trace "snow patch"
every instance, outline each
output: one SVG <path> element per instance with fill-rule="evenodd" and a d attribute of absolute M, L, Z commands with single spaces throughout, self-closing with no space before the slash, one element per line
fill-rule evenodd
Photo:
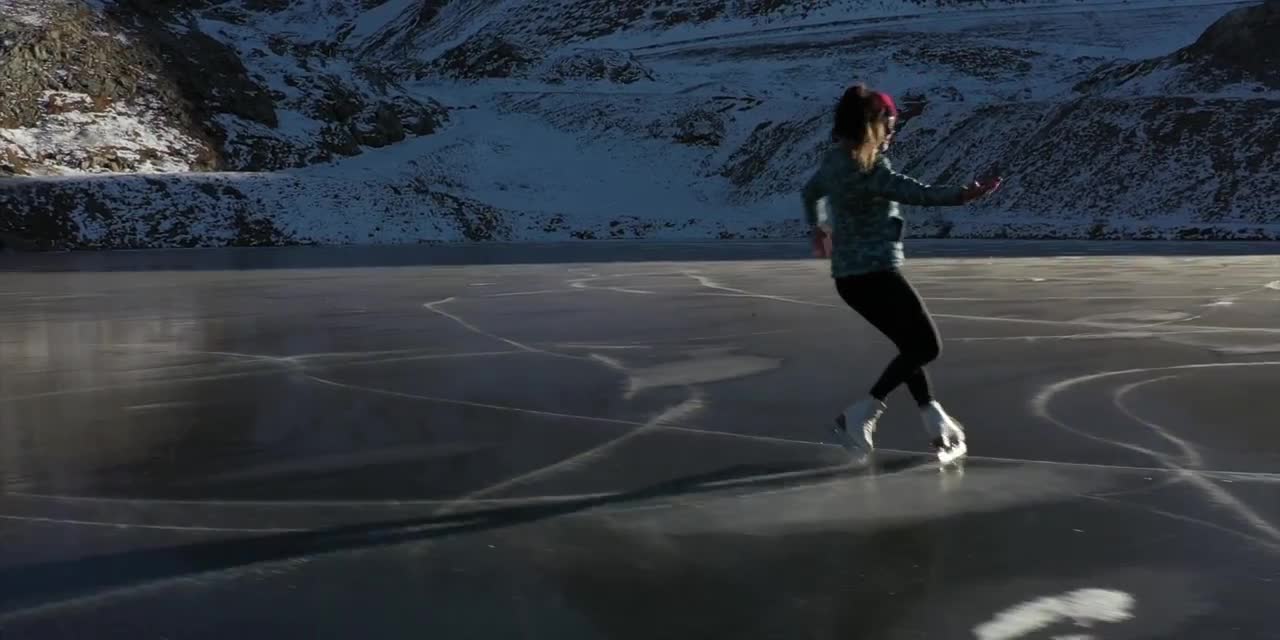
<path fill-rule="evenodd" d="M 358 47 L 368 39 L 406 13 L 415 10 L 421 0 L 388 0 L 382 4 L 364 13 L 353 22 L 346 41 L 349 46 Z"/>
<path fill-rule="evenodd" d="M 49 18 L 50 0 L 0 0 L 0 22 L 9 21 L 30 26 L 42 26 L 48 22 Z"/>
<path fill-rule="evenodd" d="M 146 102 L 105 105 L 97 103 L 88 95 L 71 92 L 45 91 L 42 98 L 48 112 L 34 128 L 0 129 L 0 142 L 5 142 L 29 162 L 50 158 L 59 158 L 57 174 L 71 175 L 108 172 L 114 162 L 118 171 L 129 165 L 141 172 L 188 172 L 202 147 L 200 143 L 164 122 L 155 110 L 158 105 Z M 91 158 L 96 156 L 106 163 L 94 166 Z"/>
<path fill-rule="evenodd" d="M 388 0 L 379 4 L 327 0 L 268 3 L 228 0 L 206 10 L 174 13 L 236 51 L 253 81 L 271 92 L 277 127 L 222 114 L 212 118 L 226 133 L 229 166 L 298 167 L 280 172 L 165 178 L 167 193 L 144 181 L 93 182 L 84 188 L 119 217 L 110 224 L 84 216 L 90 242 L 137 242 L 157 224 L 171 231 L 159 243 L 223 243 L 245 216 L 264 215 L 290 240 L 332 243 L 476 239 L 786 237 L 803 235 L 797 194 L 826 139 L 831 105 L 849 80 L 859 79 L 899 95 L 910 114 L 890 154 L 897 167 L 928 182 L 965 182 L 993 162 L 1013 164 L 1006 188 L 979 206 L 932 211 L 903 207 L 914 234 L 960 237 L 1280 237 L 1273 162 L 1262 143 L 1216 141 L 1212 136 L 1274 128 L 1274 110 L 1241 108 L 1241 102 L 1280 98 L 1243 84 L 1189 95 L 1177 66 L 1148 65 L 1123 78 L 1098 79 L 1093 72 L 1106 61 L 1124 73 L 1132 60 L 1185 47 L 1229 7 L 1143 0 L 920 3 L 914 0 L 804 0 L 763 15 L 748 15 L 752 3 L 693 0 L 635 15 L 601 0 L 452 0 L 429 19 L 423 0 Z M 0 130 L 0 156 L 52 159 L 68 175 L 114 170 L 83 160 L 100 152 L 146 172 L 189 171 L 200 144 L 170 127 L 147 102 L 91 106 L 86 95 L 58 94 L 59 106 L 35 128 Z M 478 35 L 491 35 L 530 49 L 525 77 L 452 81 L 429 72 L 433 57 Z M 344 135 L 355 127 L 384 124 L 386 102 L 450 103 L 451 125 L 428 136 Z M 0 0 L 0 11 L 18 7 L 34 16 L 41 0 Z M 1080 109 L 1078 82 L 1097 80 L 1088 109 Z M 189 207 L 207 217 L 174 222 L 165 212 Z M 671 11 L 716 16 L 675 20 Z"/>

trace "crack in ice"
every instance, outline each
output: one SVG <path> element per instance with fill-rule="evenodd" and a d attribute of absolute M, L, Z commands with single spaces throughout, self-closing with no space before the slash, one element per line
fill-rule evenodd
<path fill-rule="evenodd" d="M 1078 429 L 1055 417 L 1048 407 L 1052 400 L 1066 390 L 1085 383 L 1112 377 L 1157 372 L 1242 367 L 1269 367 L 1280 366 L 1280 361 L 1255 361 L 1251 362 L 1206 363 L 1139 368 L 1109 371 L 1074 377 L 1045 386 L 1031 401 L 1032 409 L 1036 415 L 1060 428 L 1085 438 L 1142 453 L 1175 472 L 1185 481 L 1205 493 L 1209 499 L 1232 511 L 1243 521 L 1271 539 L 1265 546 L 1273 551 L 1280 551 L 1280 530 L 1243 502 L 1207 478 L 1203 472 L 1185 468 L 1171 461 L 1168 456 L 1141 446 L 1092 434 Z M 1157 427 L 1157 431 L 1167 433 L 1165 429 Z"/>

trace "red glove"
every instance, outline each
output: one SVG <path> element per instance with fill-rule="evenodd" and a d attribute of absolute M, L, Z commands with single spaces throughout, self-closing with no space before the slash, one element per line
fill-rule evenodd
<path fill-rule="evenodd" d="M 812 231 L 811 238 L 811 242 L 814 255 L 817 258 L 829 258 L 831 255 L 832 247 L 830 234 L 820 226 L 815 226 Z"/>
<path fill-rule="evenodd" d="M 963 189 L 962 198 L 962 202 L 967 203 L 990 194 L 998 189 L 1002 183 L 1002 178 L 997 176 L 989 179 L 976 181 Z"/>

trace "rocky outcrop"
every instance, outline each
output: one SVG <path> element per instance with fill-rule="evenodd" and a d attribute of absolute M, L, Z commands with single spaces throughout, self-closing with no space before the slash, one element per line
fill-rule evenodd
<path fill-rule="evenodd" d="M 34 193 L 28 190 L 29 181 L 10 178 L 0 178 L 0 238 L 4 238 L 6 248 L 22 248 L 42 250 L 62 249 L 73 246 L 79 233 L 79 226 L 64 212 L 41 207 L 47 203 L 34 197 Z"/>
<path fill-rule="evenodd" d="M 723 143 L 726 133 L 726 124 L 719 114 L 703 110 L 694 110 L 680 115 L 671 123 L 669 135 L 671 140 L 679 144 L 693 146 L 716 147 Z M 656 136 L 667 132 L 668 127 L 663 123 L 657 123 L 654 129 Z"/>
<path fill-rule="evenodd" d="M 998 168 L 1007 178 L 1005 189 L 973 209 L 904 209 L 915 235 L 963 237 L 1258 238 L 1280 234 L 1278 142 L 1280 99 L 1274 77 L 1276 0 L 1234 10 L 1183 49 L 1152 60 L 1106 62 L 1063 47 L 1097 26 L 1069 0 L 1054 19 L 1002 18 L 998 6 L 1039 0 L 987 0 L 974 28 L 912 31 L 906 14 L 972 5 L 966 0 L 691 0 L 687 2 L 575 0 L 110 0 L 0 0 L 30 8 L 19 21 L 0 16 L 0 79 L 17 88 L 0 100 L 0 241 L 46 247 L 221 246 L 231 244 L 348 243 L 640 237 L 788 237 L 803 234 L 796 194 L 829 141 L 830 109 L 843 84 L 864 75 L 884 83 L 903 107 L 891 153 L 895 166 L 928 182 L 957 183 Z M 1108 15 L 1115 20 L 1166 19 L 1178 11 L 1123 6 Z M 54 172 L 114 174 L 57 180 L 5 178 Z M 158 171 L 188 173 L 182 176 L 120 176 Z M 448 126 L 448 134 L 415 142 Z"/>
<path fill-rule="evenodd" d="M 795 189 L 796 176 L 802 176 L 816 165 L 821 150 L 812 146 L 812 142 L 827 123 L 823 113 L 787 122 L 764 121 L 754 127 L 747 139 L 729 156 L 719 170 L 719 175 L 728 180 L 732 187 L 729 198 L 732 202 L 745 204 Z"/>
<path fill-rule="evenodd" d="M 146 72 L 142 59 L 128 46 L 105 31 L 105 21 L 88 7 L 68 3 L 45 6 L 48 12 L 42 24 L 17 23 L 5 25 L 0 33 L 4 48 L 0 53 L 0 111 L 0 128 L 32 127 L 47 113 L 41 99 L 46 91 L 80 92 L 99 102 L 119 102 L 135 98 L 146 81 Z"/>
<path fill-rule="evenodd" d="M 1101 65 L 1096 71 L 1076 86 L 1077 91 L 1099 93 L 1120 91 L 1132 94 L 1196 95 L 1221 91 L 1236 87 L 1256 93 L 1280 90 L 1280 0 L 1266 0 L 1262 4 L 1234 9 L 1211 25 L 1194 43 L 1167 56 L 1134 62 L 1113 62 Z"/>
<path fill-rule="evenodd" d="M 419 8 L 423 15 L 406 15 L 375 38 L 369 47 L 382 52 L 419 46 L 434 47 L 436 39 L 447 39 L 454 22 L 444 19 L 445 14 L 466 16 L 486 26 L 438 56 L 418 61 L 416 78 L 437 77 L 466 80 L 523 77 L 546 60 L 546 53 L 625 31 L 659 31 L 684 24 L 701 24 L 726 17 L 748 20 L 779 15 L 801 16 L 812 10 L 830 6 L 833 0 L 693 0 L 673 4 L 665 0 L 545 0 L 502 3 L 456 0 L 442 8 L 439 0 L 423 0 Z M 627 83 L 652 78 L 643 66 L 622 59 L 620 52 L 577 53 L 553 60 L 547 72 L 547 81 L 560 82 L 597 75 L 609 81 Z"/>
<path fill-rule="evenodd" d="M 628 52 L 615 50 L 583 50 L 562 56 L 552 61 L 543 77 L 545 81 L 555 84 L 576 81 L 601 81 L 622 84 L 632 84 L 638 82 L 656 80 L 653 72 L 635 59 L 634 55 Z"/>
<path fill-rule="evenodd" d="M 359 190 L 342 178 L 320 179 L 281 175 L 208 173 L 198 176 L 132 176 L 51 180 L 29 179 L 10 184 L 0 178 L 0 237 L 14 238 L 39 249 L 67 249 L 377 243 L 453 240 L 481 241 L 512 239 L 515 219 L 509 212 L 469 199 L 433 189 L 422 183 L 382 181 Z"/>
<path fill-rule="evenodd" d="M 122 0 L 112 12 L 128 17 L 165 61 L 190 103 L 201 105 L 201 119 L 223 148 L 223 169 L 269 171 L 329 161 L 336 157 L 358 155 L 364 147 L 381 147 L 404 140 L 407 136 L 432 134 L 448 118 L 444 108 L 432 101 L 416 99 L 372 69 L 333 64 L 344 55 L 337 41 L 292 40 L 282 34 L 255 32 L 253 11 L 280 12 L 294 8 L 289 2 L 250 3 L 241 6 L 207 3 L 208 13 L 226 26 L 215 35 L 203 32 L 186 5 L 148 0 Z M 243 62 L 269 54 L 287 62 L 272 68 L 270 74 L 250 72 Z M 308 124 L 284 126 L 279 115 L 281 108 L 301 112 L 314 120 Z M 269 88 L 272 81 L 289 89 Z"/>
<path fill-rule="evenodd" d="M 361 145 L 377 148 L 402 141 L 409 135 L 427 135 L 435 132 L 447 118 L 445 109 L 434 101 L 422 102 L 402 94 L 370 98 L 352 91 L 336 78 L 330 78 L 328 89 L 322 93 L 323 99 L 315 104 L 314 117 L 324 122 L 336 125 L 338 134 L 353 153 L 358 153 Z"/>
<path fill-rule="evenodd" d="M 396 16 L 362 41 L 351 43 L 362 58 L 384 58 L 393 53 L 396 60 L 387 61 L 390 67 L 402 67 L 417 68 L 416 56 L 406 56 L 405 52 L 412 51 L 419 38 L 431 35 L 441 11 L 448 7 L 465 16 L 476 11 L 482 12 L 488 7 L 488 3 L 480 3 L 473 11 L 459 10 L 460 0 L 415 0 Z M 349 44 L 356 25 L 350 24 L 339 31 L 338 41 Z M 365 10 L 373 9 L 385 4 L 384 0 L 361 0 L 361 7 Z"/>
<path fill-rule="evenodd" d="M 431 100 L 421 101 L 404 94 L 372 96 L 354 90 L 340 77 L 324 76 L 309 79 L 317 99 L 303 106 L 317 123 L 318 133 L 314 144 L 298 145 L 267 132 L 242 134 L 238 142 L 245 149 L 234 165 L 241 170 L 264 171 L 330 161 L 336 157 L 360 155 L 365 147 L 380 148 L 400 142 L 411 136 L 430 135 L 448 120 L 447 112 L 443 106 Z"/>
<path fill-rule="evenodd" d="M 251 2 L 144 0 L 111 0 L 98 9 L 79 0 L 52 0 L 31 3 L 32 11 L 24 21 L 0 21 L 0 133 L 0 171 L 12 174 L 91 172 L 246 170 L 265 171 L 304 166 L 433 133 L 448 120 L 447 111 L 433 100 L 412 95 L 374 66 L 343 62 L 344 52 L 336 40 L 317 41 L 255 30 L 265 15 L 306 9 L 288 1 Z M 105 136 L 138 137 L 127 131 L 159 130 L 163 141 L 141 150 L 38 148 L 22 143 L 23 134 L 5 136 L 4 129 L 42 131 L 26 137 L 55 141 L 61 132 L 84 126 L 99 127 Z M 304 113 L 309 120 L 281 116 L 282 111 Z M 331 9 L 353 9 L 338 2 Z M 274 56 L 265 68 L 258 61 Z"/>
<path fill-rule="evenodd" d="M 0 39 L 6 43 L 0 62 L 0 113 L 0 165 L 13 174 L 47 173 L 62 168 L 86 172 L 154 170 L 207 170 L 218 166 L 217 146 L 200 125 L 180 90 L 162 73 L 160 60 L 127 36 L 113 20 L 78 2 L 51 0 L 43 5 L 42 19 L 0 26 Z M 22 130 L 38 130 L 37 139 L 51 141 L 40 149 Z M 149 127 L 155 135 L 137 136 L 135 131 Z"/>
<path fill-rule="evenodd" d="M 961 116 L 935 136 L 932 145 L 904 165 L 938 182 L 962 182 L 997 165 L 1010 180 L 983 206 L 1013 212 L 1025 220 L 1068 222 L 1072 219 L 1093 220 L 1104 227 L 1149 224 L 1155 226 L 1236 225 L 1242 228 L 1280 224 L 1280 141 L 1263 136 L 1240 138 L 1236 132 L 1247 130 L 1276 130 L 1280 125 L 1280 105 L 1272 101 L 1149 97 L 1145 98 L 1104 98 L 1091 96 L 1064 104 L 1035 103 L 984 107 Z"/>
<path fill-rule="evenodd" d="M 498 36 L 480 35 L 448 50 L 431 65 L 426 73 L 419 73 L 419 78 L 429 73 L 448 78 L 465 80 L 505 78 L 523 75 L 541 59 L 541 54 Z"/>
<path fill-rule="evenodd" d="M 1256 80 L 1272 89 L 1280 89 L 1280 0 L 1264 0 L 1263 4 L 1235 9 L 1216 22 L 1194 43 L 1174 56 L 1176 60 L 1193 64 L 1200 72 L 1226 75 L 1238 81 Z"/>
<path fill-rule="evenodd" d="M 169 80 L 202 123 L 210 123 L 219 114 L 229 114 L 270 127 L 277 127 L 278 119 L 271 93 L 251 77 L 248 70 L 235 50 L 200 29 L 193 14 L 188 12 L 189 4 L 150 0 L 119 0 L 109 6 L 107 14 L 129 29 L 131 36 L 139 41 L 154 58 L 159 75 Z M 212 133 L 222 138 L 226 133 L 211 125 Z"/>

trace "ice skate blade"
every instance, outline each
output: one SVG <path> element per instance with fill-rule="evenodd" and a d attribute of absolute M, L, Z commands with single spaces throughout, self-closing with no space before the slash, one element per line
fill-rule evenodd
<path fill-rule="evenodd" d="M 939 449 L 936 454 L 939 464 L 945 467 L 949 465 L 955 464 L 964 459 L 967 454 L 967 443 L 961 439 L 956 445 L 946 449 Z"/>

